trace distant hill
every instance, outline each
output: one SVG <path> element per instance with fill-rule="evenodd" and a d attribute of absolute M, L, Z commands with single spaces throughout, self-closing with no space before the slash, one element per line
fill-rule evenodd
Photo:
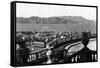
<path fill-rule="evenodd" d="M 17 17 L 16 21 L 17 19 L 17 23 L 25 24 L 30 23 L 44 24 L 63 24 L 72 23 L 70 24 L 79 23 L 92 23 L 90 22 L 95 23 L 95 21 L 93 20 L 88 20 L 80 16 L 66 16 L 52 17 L 44 18 L 32 16 L 32 17 L 25 18 L 23 17 Z"/>
<path fill-rule="evenodd" d="M 24 18 L 22 17 L 17 17 L 17 23 L 16 27 L 17 25 L 16 30 L 19 31 L 50 31 L 61 32 L 65 31 L 70 32 L 78 31 L 78 32 L 90 30 L 92 33 L 96 33 L 96 22 L 93 20 L 89 20 L 84 18 L 80 16 L 66 16 L 54 17 L 42 18 L 33 16 L 33 17 Z M 48 28 L 43 28 L 46 27 Z"/>

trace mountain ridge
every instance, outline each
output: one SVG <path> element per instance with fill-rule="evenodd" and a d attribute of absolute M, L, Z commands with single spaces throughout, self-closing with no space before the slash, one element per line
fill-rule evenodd
<path fill-rule="evenodd" d="M 18 17 L 16 18 L 17 22 L 17 23 L 26 24 L 30 23 L 43 24 L 65 24 L 69 23 L 73 24 L 78 23 L 92 23 L 90 22 L 95 23 L 95 21 L 93 20 L 89 20 L 81 16 L 60 16 L 56 17 L 58 16 L 52 17 L 40 17 L 36 16 L 32 16 L 30 17 L 25 18 L 23 17 Z"/>

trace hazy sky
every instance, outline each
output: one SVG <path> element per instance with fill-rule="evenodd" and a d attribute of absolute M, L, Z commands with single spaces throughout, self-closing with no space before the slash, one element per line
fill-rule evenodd
<path fill-rule="evenodd" d="M 81 16 L 88 19 L 92 20 L 96 20 L 96 8 L 90 7 L 84 7 L 70 6 L 65 6 L 53 5 L 49 5 L 35 4 L 31 4 L 21 3 L 17 3 L 17 10 L 16 14 L 17 12 L 17 17 L 26 17 L 35 16 L 44 17 L 59 16 Z"/>

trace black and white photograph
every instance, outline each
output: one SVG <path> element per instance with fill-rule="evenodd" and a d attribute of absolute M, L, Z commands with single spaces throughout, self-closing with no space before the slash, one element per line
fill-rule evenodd
<path fill-rule="evenodd" d="M 98 57 L 97 52 L 98 52 L 97 45 L 97 15 L 97 8 L 98 7 L 94 6 L 76 5 L 64 4 L 37 3 L 25 3 L 20 2 L 16 3 L 16 18 L 15 22 L 16 26 L 15 37 L 16 44 L 14 45 L 15 47 L 15 58 L 16 66 L 32 66 L 45 65 L 60 64 L 79 63 L 93 62 L 97 62 L 98 61 Z"/>

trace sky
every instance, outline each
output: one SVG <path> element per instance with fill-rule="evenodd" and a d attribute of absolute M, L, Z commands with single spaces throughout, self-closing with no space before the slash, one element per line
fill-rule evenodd
<path fill-rule="evenodd" d="M 57 5 L 51 5 L 37 4 L 22 3 L 17 3 L 16 14 L 17 17 L 27 17 L 34 16 L 43 17 L 47 17 L 62 16 L 81 16 L 87 19 L 92 20 L 96 20 L 96 8 L 92 7 L 85 7 L 71 6 L 63 6 L 59 5 L 61 6 Z"/>

